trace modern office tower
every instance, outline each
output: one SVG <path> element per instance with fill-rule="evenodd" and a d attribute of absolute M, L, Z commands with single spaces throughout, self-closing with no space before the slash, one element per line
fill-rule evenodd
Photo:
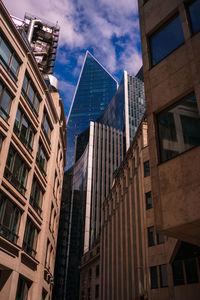
<path fill-rule="evenodd" d="M 110 300 L 133 299 L 144 299 L 158 300 L 170 299 L 179 300 L 199 299 L 200 289 L 200 275 L 199 260 L 200 248 L 196 246 L 180 241 L 157 232 L 156 227 L 155 217 L 156 212 L 152 198 L 151 174 L 150 170 L 147 126 L 145 119 L 140 125 L 133 141 L 120 167 L 116 170 L 111 191 L 107 198 L 103 204 L 102 217 L 102 230 L 100 242 L 100 257 L 96 261 L 100 260 L 100 290 L 98 299 Z M 81 267 L 81 283 L 80 290 L 81 300 L 87 299 L 91 294 L 91 300 L 96 299 L 94 295 L 96 282 L 88 279 L 91 273 L 90 269 L 94 268 L 95 264 L 89 257 L 83 256 Z M 93 272 L 91 276 L 96 276 Z"/>
<path fill-rule="evenodd" d="M 53 74 L 55 64 L 57 48 L 58 47 L 59 31 L 60 29 L 58 25 L 51 24 L 51 23 L 38 17 L 29 14 L 25 14 L 24 21 L 16 17 L 12 16 L 12 19 L 22 36 L 30 47 L 34 55 L 39 67 L 40 71 L 45 74 Z"/>
<path fill-rule="evenodd" d="M 90 121 L 96 121 L 98 117 L 102 114 L 110 102 L 116 91 L 117 87 L 117 82 L 93 56 L 87 51 L 85 57 L 84 61 L 77 85 L 74 97 L 71 106 L 67 122 L 67 159 L 66 168 L 69 169 L 73 165 L 74 161 L 75 141 L 75 137 L 77 136 L 89 127 Z"/>
<path fill-rule="evenodd" d="M 58 224 L 61 196 L 63 173 L 65 162 L 66 134 L 66 125 L 63 104 L 55 87 L 51 87 L 52 92 L 50 93 L 36 62 L 27 45 L 19 32 L 14 25 L 7 11 L 1 1 L 0 6 L 1 15 L 0 22 L 0 155 L 0 299 L 31 299 L 35 300 L 42 299 L 49 299 L 52 291 Z"/>
<path fill-rule="evenodd" d="M 91 122 L 89 127 L 79 135 L 76 139 L 74 160 L 75 158 L 75 163 L 72 177 L 72 197 L 67 206 L 64 205 L 61 211 L 66 209 L 66 213 L 62 212 L 60 213 L 66 216 L 69 212 L 71 212 L 69 233 L 66 229 L 66 225 L 61 221 L 59 232 L 60 236 L 68 235 L 66 243 L 64 238 L 59 242 L 56 261 L 56 279 L 53 293 L 54 299 L 60 298 L 67 299 L 78 299 L 79 293 L 79 279 L 80 271 L 78 267 L 81 263 L 81 255 L 94 247 L 99 241 L 101 229 L 101 210 L 102 204 L 109 192 L 112 185 L 113 177 L 113 173 L 119 166 L 124 156 L 124 152 L 128 149 L 137 127 L 140 122 L 145 109 L 144 96 L 144 85 L 141 80 L 124 72 L 123 77 L 116 93 L 107 108 L 95 122 Z M 61 272 L 64 258 L 65 262 L 64 274 L 61 280 Z M 64 185 L 68 185 L 67 180 Z M 66 177 L 71 179 L 67 174 Z"/>
<path fill-rule="evenodd" d="M 200 119 L 199 115 L 200 105 L 200 71 L 199 56 L 200 46 L 199 42 L 200 34 L 200 1 L 172 1 L 151 0 L 147 1 L 139 0 L 139 6 L 144 76 L 147 111 L 147 120 L 149 127 L 149 142 L 151 165 L 153 202 L 156 212 L 156 226 L 158 230 L 168 235 L 200 246 L 200 205 L 199 198 L 200 188 L 199 181 L 200 159 Z"/>

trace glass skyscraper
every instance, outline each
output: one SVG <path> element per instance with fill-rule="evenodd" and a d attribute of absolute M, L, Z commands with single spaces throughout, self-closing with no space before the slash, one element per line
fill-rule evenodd
<path fill-rule="evenodd" d="M 116 91 L 117 87 L 117 82 L 105 69 L 90 53 L 91 52 L 87 51 L 85 57 L 81 72 L 79 78 L 69 114 L 67 122 L 67 156 L 66 169 L 68 169 L 73 165 L 74 161 L 75 141 L 75 137 L 89 127 L 90 121 L 95 121 L 104 111 L 110 102 Z"/>

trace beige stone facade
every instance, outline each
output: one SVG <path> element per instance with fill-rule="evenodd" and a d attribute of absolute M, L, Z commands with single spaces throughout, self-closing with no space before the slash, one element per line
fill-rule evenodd
<path fill-rule="evenodd" d="M 99 243 L 95 246 L 89 251 L 83 255 L 81 259 L 80 274 L 80 295 L 79 299 L 82 300 L 90 300 L 101 299 L 100 296 L 100 265 L 100 247 Z"/>
<path fill-rule="evenodd" d="M 198 254 L 199 248 L 192 249 L 193 246 L 163 235 L 156 231 L 155 214 L 157 213 L 152 202 L 151 192 L 152 188 L 151 183 L 151 175 L 149 167 L 149 148 L 147 144 L 147 123 L 142 122 L 137 132 L 136 136 L 122 164 L 116 172 L 111 192 L 108 197 L 103 206 L 102 235 L 101 233 L 100 252 L 101 278 L 100 299 L 105 300 L 138 299 L 161 300 L 193 299 L 198 300 L 200 293 L 200 270 L 198 260 Z M 194 269 L 190 273 L 190 267 Z"/>
<path fill-rule="evenodd" d="M 66 140 L 66 124 L 64 110 L 62 101 L 57 90 L 50 92 L 27 45 L 13 24 L 7 11 L 1 1 L 0 28 L 0 299 L 12 300 L 17 299 L 28 299 L 33 300 L 50 299 L 53 283 L 54 262 L 55 258 L 63 174 L 65 162 Z"/>
<path fill-rule="evenodd" d="M 200 83 L 200 60 L 199 56 L 200 44 L 200 35 L 198 22 L 194 24 L 195 14 L 199 15 L 197 1 L 170 0 L 166 1 L 160 0 L 138 0 L 141 34 L 145 89 L 147 109 L 147 120 L 149 128 L 149 142 L 151 165 L 153 202 L 156 211 L 155 216 L 157 229 L 165 234 L 200 246 L 200 206 L 199 197 L 200 189 L 199 180 L 200 160 L 199 133 Z M 166 125 L 164 130 L 164 123 L 160 124 L 162 117 Z M 168 29 L 168 36 L 165 34 Z M 162 35 L 162 43 L 160 39 Z M 168 113 L 168 121 L 166 116 Z"/>

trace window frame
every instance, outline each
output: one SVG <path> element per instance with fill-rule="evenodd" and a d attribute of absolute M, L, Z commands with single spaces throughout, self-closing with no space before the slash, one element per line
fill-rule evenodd
<path fill-rule="evenodd" d="M 182 28 L 183 37 L 183 42 L 176 47 L 174 49 L 169 52 L 157 62 L 155 63 L 153 63 L 153 55 L 152 42 L 151 42 L 153 37 L 157 35 L 159 33 L 165 28 L 178 17 L 180 18 L 180 15 L 178 11 L 171 16 L 156 29 L 151 33 L 147 36 L 148 45 L 149 51 L 149 55 L 150 69 L 151 69 L 157 65 L 172 53 L 175 51 L 185 43 L 184 33 Z M 180 22 L 181 26 L 182 27 L 182 23 Z M 179 20 L 181 21 L 181 19 Z"/>
<path fill-rule="evenodd" d="M 10 112 L 11 104 L 14 98 L 14 97 L 5 84 L 0 80 L 0 85 L 2 86 L 2 90 L 0 92 L 0 116 L 7 122 L 10 116 Z M 9 104 L 8 107 L 8 112 L 6 112 L 2 106 L 2 104 L 3 96 L 5 92 L 7 93 L 10 98 Z M 4 114 L 5 118 L 3 117 Z M 3 115 L 2 114 L 3 112 Z"/>
<path fill-rule="evenodd" d="M 10 241 L 16 244 L 18 244 L 17 243 L 19 236 L 19 234 L 18 236 L 21 220 L 21 218 L 22 212 L 18 206 L 8 197 L 1 191 L 0 192 L 0 209 L 1 207 L 0 214 L 0 235 L 1 235 Z M 12 216 L 11 224 L 9 224 L 9 228 L 3 224 L 6 212 L 6 209 L 8 205 L 9 202 L 13 207 Z M 2 234 L 2 229 L 3 230 L 7 231 L 6 235 L 4 234 Z M 15 223 L 16 219 L 18 221 Z"/>
<path fill-rule="evenodd" d="M 10 145 L 5 168 L 4 173 L 4 177 L 20 192 L 23 196 L 26 192 L 26 188 L 29 170 L 29 168 L 27 164 L 17 151 L 12 145 Z M 18 174 L 14 173 L 13 171 L 15 167 L 16 162 L 19 163 L 17 162 L 21 161 L 20 169 Z M 10 163 L 11 165 L 9 166 L 7 165 L 9 157 L 10 154 L 12 157 Z M 23 180 L 23 176 L 24 178 L 24 183 Z M 24 173 L 25 171 L 25 175 L 24 177 Z"/>
<path fill-rule="evenodd" d="M 185 5 L 187 16 L 188 21 L 191 34 L 193 36 L 199 33 L 200 31 L 200 27 L 199 30 L 195 31 L 194 30 L 192 22 L 191 14 L 189 8 L 192 4 L 193 4 L 198 0 L 192 0 L 188 3 L 185 3 Z"/>
<path fill-rule="evenodd" d="M 41 98 L 33 81 L 28 73 L 26 72 L 24 76 L 24 78 L 21 92 L 26 101 L 32 110 L 35 116 L 38 117 L 38 114 L 40 106 Z M 30 99 L 29 92 L 30 88 L 30 86 L 33 92 L 33 100 Z M 26 90 L 24 87 L 25 77 L 27 79 Z M 36 110 L 35 104 L 36 98 L 38 102 L 37 108 Z"/>
<path fill-rule="evenodd" d="M 39 141 L 38 145 L 38 149 L 36 157 L 36 162 L 38 167 L 42 173 L 45 178 L 47 174 L 47 165 L 49 158 L 49 157 L 41 141 Z M 41 150 L 43 153 L 45 158 L 44 162 L 44 166 L 42 165 L 40 160 L 41 156 Z"/>
<path fill-rule="evenodd" d="M 36 132 L 31 122 L 21 107 L 19 105 L 17 112 L 18 113 L 19 110 L 20 114 L 19 126 L 16 125 L 16 122 L 17 114 L 16 115 L 15 121 L 13 129 L 15 133 L 24 145 L 29 152 L 31 152 L 33 151 L 33 147 L 35 135 Z M 28 127 L 26 135 L 26 138 L 22 137 L 21 133 L 22 129 L 23 121 L 24 119 L 27 123 Z M 30 134 L 31 130 L 33 134 L 31 143 L 29 143 L 30 138 Z"/>
<path fill-rule="evenodd" d="M 19 73 L 20 67 L 22 63 L 19 57 L 16 52 L 10 44 L 10 43 L 0 29 L 0 48 L 1 46 L 1 42 L 2 40 L 10 52 L 9 62 L 7 63 L 1 55 L 0 53 L 0 63 L 5 70 L 9 75 L 14 82 L 17 82 Z M 14 58 L 17 63 L 18 63 L 18 66 L 16 74 L 14 73 L 12 69 L 12 63 Z"/>
<path fill-rule="evenodd" d="M 23 240 L 23 244 L 22 247 L 24 251 L 30 255 L 35 258 L 35 257 L 37 253 L 37 247 L 38 241 L 39 231 L 35 224 L 33 222 L 28 216 L 26 222 L 26 223 Z M 34 229 L 34 234 L 33 238 L 31 242 L 31 244 L 29 244 L 30 234 L 31 231 L 32 233 Z"/>
<path fill-rule="evenodd" d="M 155 228 L 154 226 L 150 226 L 148 227 L 147 228 L 147 235 L 148 247 L 151 247 L 156 245 L 155 236 Z M 151 238 L 150 234 L 152 233 L 152 236 L 153 238 L 151 242 Z M 152 232 L 149 230 L 153 229 Z"/>
<path fill-rule="evenodd" d="M 51 136 L 53 128 L 48 114 L 45 108 L 44 107 L 42 122 L 42 129 L 45 136 L 49 144 L 51 143 Z M 46 131 L 45 122 L 47 122 L 49 129 L 49 133 Z"/>
<path fill-rule="evenodd" d="M 44 191 L 39 182 L 39 181 L 35 175 L 34 174 L 33 178 L 31 191 L 30 198 L 29 202 L 36 212 L 40 215 L 42 214 L 42 208 L 44 193 Z M 37 197 L 38 191 L 39 189 L 39 196 L 38 196 Z M 37 198 L 39 197 L 39 199 Z"/>
<path fill-rule="evenodd" d="M 152 196 L 152 192 L 150 191 L 148 192 L 146 192 L 145 195 L 146 209 L 147 210 L 151 209 L 152 207 L 153 209 Z M 148 204 L 147 200 L 148 202 L 148 199 L 151 199 L 151 204 Z M 148 197 L 148 195 L 151 195 L 151 197 Z"/>

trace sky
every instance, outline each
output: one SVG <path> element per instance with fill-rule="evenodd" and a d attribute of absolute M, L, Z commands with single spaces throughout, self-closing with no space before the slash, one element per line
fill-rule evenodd
<path fill-rule="evenodd" d="M 70 107 L 86 51 L 89 50 L 106 69 L 120 82 L 124 70 L 128 71 L 130 74 L 135 75 L 142 65 L 138 14 L 137 0 L 41 0 L 21 0 L 17 1 L 9 0 L 2 0 L 5 6 L 10 14 L 23 19 L 26 12 L 42 18 L 52 23 L 58 22 L 60 29 L 59 44 L 56 61 L 55 70 L 55 75 L 59 81 L 59 90 L 64 103 L 66 117 L 67 117 Z"/>

